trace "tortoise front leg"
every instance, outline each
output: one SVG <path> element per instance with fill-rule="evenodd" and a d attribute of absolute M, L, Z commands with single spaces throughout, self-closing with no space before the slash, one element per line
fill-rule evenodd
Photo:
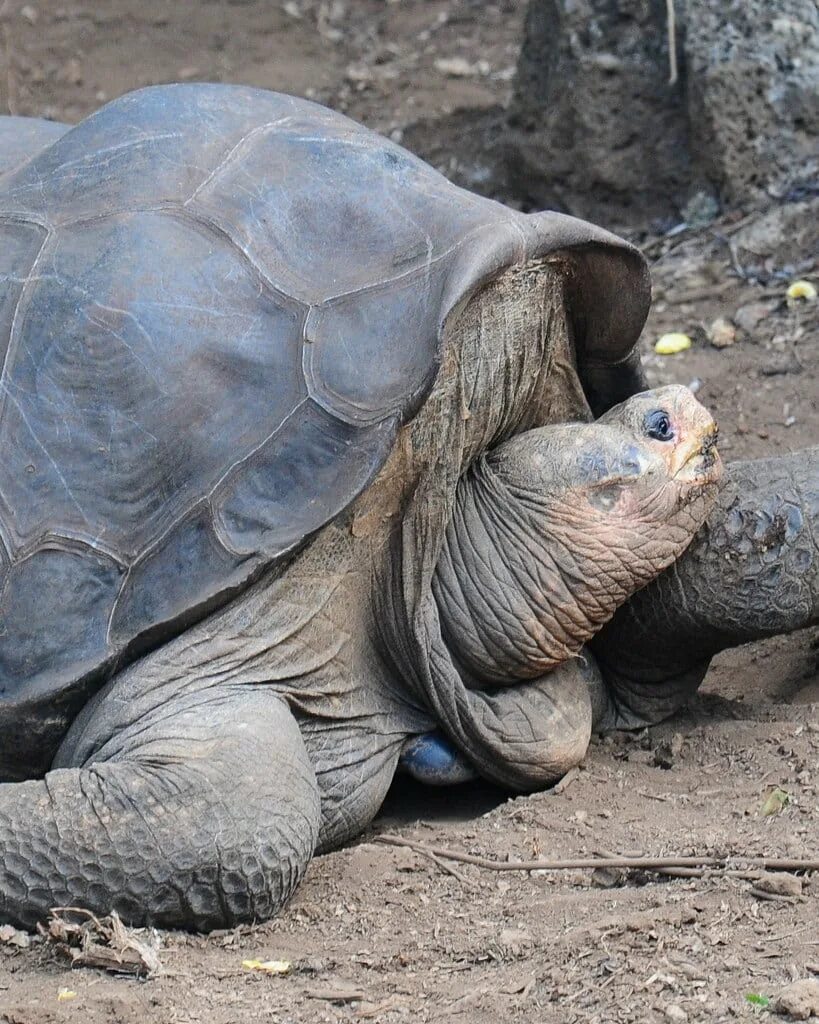
<path fill-rule="evenodd" d="M 593 647 L 614 700 L 606 722 L 627 727 L 656 721 L 675 711 L 700 684 L 715 653 L 746 642 L 819 624 L 819 447 L 786 456 L 730 464 L 717 506 L 682 557 L 651 584 L 632 597 L 593 641 Z"/>
<path fill-rule="evenodd" d="M 79 905 L 102 915 L 116 909 L 128 923 L 206 930 L 271 917 L 297 886 L 317 843 L 320 813 L 316 780 L 295 721 L 286 704 L 268 689 L 227 685 L 186 690 L 146 710 L 116 699 L 116 683 L 66 740 L 63 761 L 75 766 L 54 769 L 43 780 L 0 785 L 0 920 L 31 928 L 56 905 Z"/>

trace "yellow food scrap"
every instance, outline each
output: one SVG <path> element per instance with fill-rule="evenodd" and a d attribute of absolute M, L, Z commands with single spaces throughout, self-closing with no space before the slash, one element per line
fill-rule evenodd
<path fill-rule="evenodd" d="M 654 346 L 655 352 L 661 355 L 671 355 L 679 353 L 688 349 L 692 346 L 692 340 L 688 335 L 678 332 L 673 332 L 662 335 L 657 341 Z"/>
<path fill-rule="evenodd" d="M 796 280 L 788 287 L 786 295 L 789 300 L 795 300 L 814 301 L 817 297 L 817 289 L 810 281 L 804 280 Z"/>
<path fill-rule="evenodd" d="M 790 802 L 790 795 L 784 790 L 775 785 L 768 793 L 763 803 L 759 814 L 764 817 L 780 813 Z"/>
<path fill-rule="evenodd" d="M 268 974 L 279 975 L 289 974 L 291 968 L 291 963 L 287 961 L 272 960 L 268 961 L 262 961 L 255 959 L 242 960 L 242 966 L 247 969 L 257 971 Z"/>
<path fill-rule="evenodd" d="M 57 1000 L 60 1002 L 69 1001 L 75 999 L 77 994 L 76 992 L 67 988 L 62 988 L 58 990 Z"/>

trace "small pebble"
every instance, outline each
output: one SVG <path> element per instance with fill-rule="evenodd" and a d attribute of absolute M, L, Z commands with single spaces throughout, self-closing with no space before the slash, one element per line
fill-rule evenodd
<path fill-rule="evenodd" d="M 738 308 L 733 318 L 733 322 L 741 329 L 747 332 L 753 332 L 762 320 L 770 316 L 772 309 L 769 304 L 762 302 L 754 302 L 742 306 Z"/>
<path fill-rule="evenodd" d="M 735 344 L 737 340 L 738 334 L 736 325 L 729 319 L 725 317 L 718 317 L 710 326 L 708 330 L 708 335 L 711 345 L 718 349 L 723 349 L 731 346 Z"/>
<path fill-rule="evenodd" d="M 791 984 L 783 990 L 776 1001 L 774 1008 L 776 1012 L 789 1015 L 793 1018 L 799 1020 L 807 1020 L 813 1015 L 819 1015 L 819 981 L 815 979 L 802 979 Z"/>
<path fill-rule="evenodd" d="M 443 58 L 438 59 L 434 62 L 436 70 L 450 77 L 459 78 L 475 77 L 481 72 L 477 64 L 473 64 L 464 58 L 456 56 L 457 57 Z"/>
<path fill-rule="evenodd" d="M 762 891 L 776 895 L 789 896 L 801 896 L 803 891 L 802 879 L 795 875 L 785 872 L 770 872 L 764 874 L 754 882 L 755 887 Z"/>

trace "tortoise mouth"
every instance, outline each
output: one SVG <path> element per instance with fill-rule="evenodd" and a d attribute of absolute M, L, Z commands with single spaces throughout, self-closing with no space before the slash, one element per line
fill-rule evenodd
<path fill-rule="evenodd" d="M 700 436 L 699 443 L 693 446 L 681 465 L 674 475 L 674 479 L 694 484 L 701 485 L 716 483 L 722 475 L 723 464 L 717 448 L 718 434 L 718 428 L 714 425 Z"/>

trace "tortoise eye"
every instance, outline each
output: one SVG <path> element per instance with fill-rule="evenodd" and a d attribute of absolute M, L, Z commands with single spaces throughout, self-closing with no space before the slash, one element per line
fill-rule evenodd
<path fill-rule="evenodd" d="M 667 442 L 673 440 L 675 436 L 669 416 L 662 410 L 655 410 L 647 414 L 645 421 L 645 427 L 647 436 L 662 442 Z"/>

